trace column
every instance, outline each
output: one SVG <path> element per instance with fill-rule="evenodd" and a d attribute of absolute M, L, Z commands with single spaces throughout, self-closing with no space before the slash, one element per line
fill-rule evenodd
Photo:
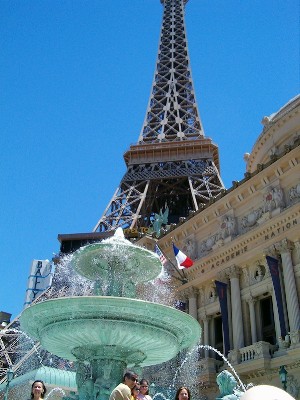
<path fill-rule="evenodd" d="M 285 239 L 275 245 L 277 249 L 280 253 L 282 261 L 283 274 L 287 307 L 289 323 L 290 328 L 290 332 L 294 332 L 300 330 L 300 316 L 299 301 L 297 292 L 295 275 L 291 256 L 292 244 L 289 240 Z"/>
<path fill-rule="evenodd" d="M 248 299 L 247 298 L 247 302 L 249 306 L 250 317 L 251 333 L 252 344 L 256 343 L 257 341 L 257 330 L 256 326 L 255 309 L 254 305 L 256 301 L 252 296 Z"/>
<path fill-rule="evenodd" d="M 199 309 L 198 314 L 198 320 L 201 327 L 201 334 L 199 342 L 200 346 L 204 345 L 204 327 L 203 318 L 203 314 Z M 204 351 L 203 347 L 200 347 L 199 350 L 199 354 L 200 358 L 204 358 Z"/>
<path fill-rule="evenodd" d="M 188 311 L 189 309 L 189 314 L 197 320 L 197 298 L 198 291 L 194 287 L 189 287 L 191 288 L 188 288 L 186 293 L 187 293 L 189 302 Z"/>
<path fill-rule="evenodd" d="M 228 316 L 229 334 L 230 345 L 230 349 L 234 348 L 233 347 L 233 336 L 232 317 L 232 302 L 230 289 L 230 285 L 227 286 L 227 290 Z M 228 279 L 226 278 L 225 282 L 228 283 Z"/>
<path fill-rule="evenodd" d="M 204 337 L 203 339 L 204 345 L 208 345 L 209 347 L 209 341 L 210 343 L 209 336 L 209 323 L 210 317 L 209 317 L 205 315 L 203 318 L 204 330 Z M 205 358 L 209 358 L 209 350 L 207 349 L 205 349 Z"/>
<path fill-rule="evenodd" d="M 279 318 L 277 303 L 276 297 L 274 289 L 273 284 L 272 285 L 267 287 L 267 291 L 271 294 L 272 298 L 273 311 L 274 319 L 275 326 L 276 336 L 278 339 L 281 335 L 281 332 Z"/>
<path fill-rule="evenodd" d="M 228 276 L 230 280 L 231 292 L 232 319 L 233 337 L 233 346 L 235 350 L 237 350 L 245 346 L 244 345 L 243 322 L 242 311 L 239 280 L 240 270 L 237 266 L 230 267 L 230 272 Z"/>
<path fill-rule="evenodd" d="M 201 334 L 200 341 L 200 345 L 204 345 L 204 324 L 203 319 L 205 316 L 205 309 L 204 304 L 205 306 L 204 295 L 204 291 L 203 287 L 201 287 L 197 290 L 198 294 L 198 311 L 197 309 L 198 315 L 198 320 L 200 324 L 201 328 Z M 205 352 L 203 348 L 201 348 L 199 352 L 200 357 L 203 358 L 205 357 Z"/>

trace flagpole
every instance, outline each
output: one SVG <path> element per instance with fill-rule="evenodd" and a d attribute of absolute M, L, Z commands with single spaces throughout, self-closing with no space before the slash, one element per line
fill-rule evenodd
<path fill-rule="evenodd" d="M 180 278 L 177 277 L 172 275 L 171 276 L 176 279 L 181 281 L 183 283 L 187 283 L 187 278 L 184 274 L 183 272 L 181 275 L 180 270 L 180 269 L 175 266 L 168 256 L 165 255 L 161 249 L 158 244 L 158 240 L 155 240 L 155 249 L 157 248 L 159 252 L 159 254 L 156 249 L 155 251 L 160 257 L 160 252 L 165 260 L 165 262 L 169 262 L 175 270 L 180 276 Z M 164 267 L 164 262 L 162 262 L 162 263 Z"/>
<path fill-rule="evenodd" d="M 184 271 L 181 271 L 178 267 L 174 265 L 174 264 L 170 259 L 169 257 L 164 254 L 164 255 L 167 259 L 178 274 L 179 274 L 181 279 L 180 279 L 182 283 L 186 283 L 188 281 L 186 275 L 185 277 Z M 171 237 L 172 242 L 173 242 L 173 238 Z M 181 273 L 182 272 L 182 275 Z"/>
<path fill-rule="evenodd" d="M 183 270 L 179 269 L 179 267 L 174 265 L 174 263 L 167 257 L 171 264 L 174 268 L 179 274 L 181 277 L 183 281 L 188 282 L 188 280 Z M 173 243 L 173 238 L 171 235 L 171 240 L 173 244 L 174 242 Z M 181 274 L 182 271 L 182 276 Z M 180 274 L 179 272 L 180 270 Z"/>
<path fill-rule="evenodd" d="M 182 283 L 187 283 L 187 280 L 188 282 L 186 275 L 185 277 L 184 271 L 181 270 L 176 266 L 174 264 L 169 258 L 169 257 L 165 255 L 165 256 L 170 263 L 178 274 L 180 275 L 181 279 L 180 279 Z M 179 279 L 179 278 L 174 277 L 174 278 Z M 182 271 L 182 276 L 181 274 Z"/>

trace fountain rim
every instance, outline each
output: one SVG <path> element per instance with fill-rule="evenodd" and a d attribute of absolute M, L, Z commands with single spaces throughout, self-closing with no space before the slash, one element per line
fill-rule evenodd
<path fill-rule="evenodd" d="M 121 327 L 125 323 L 130 323 L 132 331 L 138 326 L 147 326 L 157 332 L 162 331 L 171 338 L 172 336 L 176 340 L 180 350 L 190 348 L 196 345 L 201 336 L 201 327 L 197 320 L 190 315 L 173 307 L 138 299 L 134 299 L 121 297 L 103 296 L 73 296 L 60 298 L 50 299 L 30 306 L 23 311 L 20 317 L 21 328 L 30 336 L 41 341 L 42 346 L 44 342 L 43 335 L 56 326 L 65 325 L 65 329 L 70 332 L 70 328 L 78 326 L 78 335 L 80 330 L 80 321 L 84 329 L 85 323 L 91 327 L 101 326 L 102 321 L 106 321 L 107 327 L 119 323 Z M 69 321 L 68 325 L 65 324 Z"/>
<path fill-rule="evenodd" d="M 75 300 L 83 302 L 85 300 L 89 300 L 93 299 L 95 301 L 101 301 L 118 303 L 118 302 L 122 303 L 126 302 L 126 304 L 132 304 L 147 305 L 153 308 L 163 309 L 167 309 L 176 314 L 180 313 L 180 315 L 185 315 L 184 319 L 185 318 L 193 320 L 199 324 L 197 320 L 190 315 L 174 307 L 146 300 L 138 299 L 134 298 L 111 296 L 105 296 L 90 295 L 86 296 L 72 296 L 60 297 L 49 299 L 36 303 L 30 305 L 22 311 L 20 318 L 22 319 L 22 316 L 34 308 L 36 309 L 43 306 L 43 304 L 47 304 L 57 302 L 67 301 L 71 301 Z"/>

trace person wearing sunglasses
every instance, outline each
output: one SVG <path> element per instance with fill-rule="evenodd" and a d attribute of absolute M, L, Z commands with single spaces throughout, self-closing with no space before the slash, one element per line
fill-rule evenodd
<path fill-rule="evenodd" d="M 149 394 L 149 382 L 145 379 L 141 379 L 140 382 L 140 391 L 138 395 L 138 400 L 152 400 L 152 398 Z"/>
<path fill-rule="evenodd" d="M 116 387 L 113 390 L 110 396 L 109 400 L 131 400 L 131 391 L 138 381 L 138 377 L 137 374 L 132 371 L 128 371 L 124 374 L 122 383 L 121 383 Z"/>

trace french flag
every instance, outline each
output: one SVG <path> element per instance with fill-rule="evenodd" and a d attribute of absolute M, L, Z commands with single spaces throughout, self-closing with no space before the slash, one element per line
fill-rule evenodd
<path fill-rule="evenodd" d="M 173 248 L 175 256 L 177 263 L 178 268 L 181 269 L 189 268 L 193 265 L 193 261 L 188 257 L 180 250 L 173 244 Z"/>

